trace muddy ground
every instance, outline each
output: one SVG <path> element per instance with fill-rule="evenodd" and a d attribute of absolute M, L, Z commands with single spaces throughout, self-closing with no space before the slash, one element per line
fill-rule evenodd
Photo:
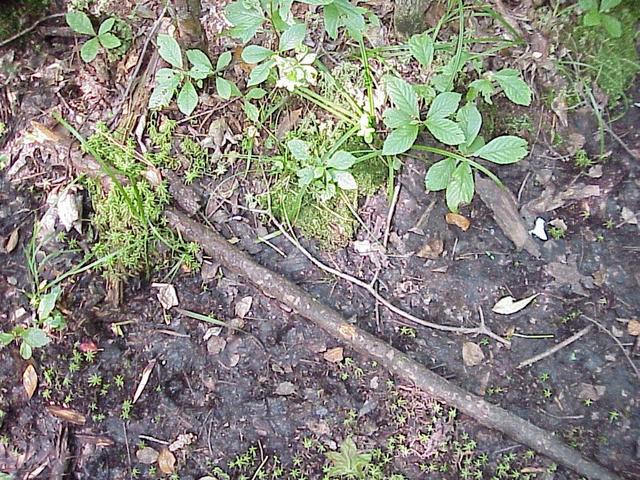
<path fill-rule="evenodd" d="M 424 192 L 425 162 L 409 157 L 399 178 L 400 192 L 391 223 L 388 255 L 360 254 L 352 246 L 333 252 L 321 252 L 311 240 L 303 243 L 323 261 L 368 281 L 378 272 L 380 291 L 398 305 L 429 321 L 468 326 L 478 323 L 480 309 L 493 332 L 511 336 L 511 349 L 494 341 L 445 334 L 422 328 L 406 329 L 365 292 L 318 270 L 282 237 L 271 240 L 278 250 L 253 241 L 261 226 L 251 214 L 220 210 L 214 224 L 226 237 L 236 237 L 256 260 L 293 280 L 356 323 L 457 384 L 554 433 L 579 450 L 627 479 L 640 479 L 640 382 L 621 347 L 638 366 L 639 340 L 628 327 L 638 317 L 640 302 L 640 240 L 637 221 L 622 212 L 640 212 L 640 109 L 636 104 L 611 126 L 627 148 L 607 134 L 606 150 L 610 152 L 600 171 L 580 171 L 541 134 L 529 158 L 499 171 L 502 179 L 517 198 L 530 229 L 537 215 L 548 221 L 562 219 L 568 227 L 564 238 L 537 241 L 540 257 L 515 249 L 479 197 L 462 212 L 472 223 L 467 232 L 443 221 L 446 210 L 441 194 Z M 0 408 L 5 412 L 0 431 L 0 470 L 25 478 L 156 478 L 162 474 L 140 459 L 145 446 L 158 452 L 181 437 L 185 445 L 175 450 L 175 475 L 182 479 L 217 478 L 213 467 L 220 466 L 234 478 L 252 478 L 263 459 L 272 476 L 274 454 L 290 472 L 281 478 L 322 478 L 323 449 L 334 450 L 350 435 L 360 449 L 389 448 L 390 438 L 414 439 L 427 423 L 438 417 L 436 403 L 408 385 L 398 382 L 370 361 L 345 349 L 336 341 L 245 281 L 206 259 L 203 271 L 179 274 L 173 281 L 181 308 L 232 322 L 242 331 L 216 327 L 160 306 L 154 282 L 163 282 L 165 273 L 127 283 L 121 307 L 105 304 L 106 286 L 98 273 L 84 273 L 66 287 L 60 304 L 69 328 L 26 363 L 13 345 L 0 351 Z M 32 310 L 26 294 L 31 288 L 24 253 L 34 222 L 45 210 L 42 181 L 57 182 L 44 162 L 32 178 L 11 177 L 11 167 L 0 176 L 0 237 L 7 241 L 17 227 L 20 239 L 10 253 L 0 253 L 0 324 L 11 325 Z M 439 420 L 443 442 L 476 441 L 476 453 L 489 455 L 483 478 L 491 478 L 506 454 L 516 453 L 519 474 L 549 479 L 578 479 L 577 475 L 536 455 L 529 457 L 523 447 L 459 414 L 453 425 Z M 384 471 L 412 478 L 464 478 L 456 471 L 426 474 L 418 468 L 435 457 L 407 440 L 408 451 L 396 450 Z M 383 236 L 389 206 L 383 191 L 362 203 L 359 213 L 368 227 L 359 231 L 358 240 L 379 240 Z M 19 115 L 9 121 L 12 136 L 40 113 L 42 105 L 59 99 L 23 94 L 18 103 Z M 587 138 L 587 151 L 597 151 L 598 126 L 589 111 L 572 114 L 573 129 Z M 586 336 L 531 366 L 518 369 L 519 364 L 591 324 L 598 321 Z M 494 314 L 490 308 L 505 294 L 519 298 L 540 294 L 525 310 L 509 316 Z M 21 378 L 28 364 L 35 366 L 41 385 L 29 401 Z M 477 366 L 466 366 L 462 359 L 463 342 L 475 342 L 485 355 Z M 86 417 L 83 425 L 64 422 L 50 412 L 51 405 L 74 411 Z M 147 384 L 127 416 L 122 404 L 132 399 L 146 367 L 153 367 Z M 245 469 L 228 464 L 246 452 L 259 458 Z M 435 260 L 415 256 L 427 243 L 438 250 Z M 565 198 L 552 211 L 538 206 L 549 199 Z M 56 165 L 52 171 L 64 178 L 66 165 Z M 629 94 L 640 103 L 640 89 Z M 70 254 L 57 269 L 75 260 Z M 95 359 L 84 354 L 96 347 Z M 90 385 L 97 374 L 102 384 Z"/>

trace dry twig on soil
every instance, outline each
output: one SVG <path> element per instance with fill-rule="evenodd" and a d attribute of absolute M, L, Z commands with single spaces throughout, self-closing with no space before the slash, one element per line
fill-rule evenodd
<path fill-rule="evenodd" d="M 533 364 L 555 353 L 565 347 L 571 344 L 580 338 L 588 333 L 592 329 L 591 325 L 584 328 L 572 336 L 566 339 L 560 343 L 540 354 L 534 356 L 520 363 L 517 368 L 522 368 Z"/>

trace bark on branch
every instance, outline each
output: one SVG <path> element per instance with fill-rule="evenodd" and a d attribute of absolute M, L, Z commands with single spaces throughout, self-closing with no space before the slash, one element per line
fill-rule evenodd
<path fill-rule="evenodd" d="M 396 376 L 413 383 L 427 393 L 473 418 L 483 425 L 499 431 L 561 464 L 592 480 L 620 480 L 618 476 L 592 461 L 585 458 L 576 450 L 567 446 L 548 432 L 513 414 L 508 411 L 464 390 L 436 374 L 393 347 L 346 321 L 337 311 L 323 304 L 288 279 L 258 264 L 246 254 L 230 244 L 218 233 L 171 208 L 165 212 L 170 225 L 181 233 L 186 239 L 200 243 L 207 254 L 213 257 L 225 267 L 246 277 L 266 294 L 277 299 L 353 349 L 375 360 Z"/>

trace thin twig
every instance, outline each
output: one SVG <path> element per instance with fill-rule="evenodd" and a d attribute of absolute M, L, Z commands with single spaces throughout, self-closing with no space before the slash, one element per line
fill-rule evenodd
<path fill-rule="evenodd" d="M 401 184 L 397 184 L 394 189 L 393 195 L 387 216 L 384 235 L 383 240 L 383 245 L 386 250 L 390 233 L 391 225 L 395 211 L 401 188 Z"/>
<path fill-rule="evenodd" d="M 587 316 L 583 314 L 581 316 L 594 324 L 601 330 L 605 332 L 618 346 L 622 351 L 628 362 L 638 378 L 640 380 L 640 370 L 636 366 L 628 353 L 620 341 L 605 327 L 598 321 Z"/>
<path fill-rule="evenodd" d="M 19 32 L 5 40 L 0 43 L 0 49 L 8 45 L 14 41 L 27 34 L 31 32 L 41 24 L 47 21 L 55 18 L 59 18 L 65 16 L 65 13 L 57 13 L 44 17 L 37 21 L 29 27 Z"/>
<path fill-rule="evenodd" d="M 362 288 L 375 298 L 378 302 L 394 313 L 409 321 L 422 326 L 436 330 L 462 334 L 478 335 L 483 334 L 488 336 L 510 347 L 510 342 L 494 333 L 484 325 L 484 318 L 482 313 L 480 313 L 481 324 L 477 327 L 459 327 L 448 325 L 442 325 L 427 321 L 413 315 L 394 305 L 379 293 L 374 286 L 358 278 L 327 265 L 322 262 L 315 257 L 292 235 L 285 228 L 270 212 L 267 212 L 272 222 L 282 233 L 289 242 L 297 249 L 310 261 L 319 268 L 324 271 L 338 277 Z"/>
<path fill-rule="evenodd" d="M 592 329 L 593 325 L 589 325 L 570 337 L 561 342 L 553 347 L 542 353 L 534 356 L 520 363 L 517 368 L 522 368 L 533 364 L 555 353 L 565 347 L 571 344 L 588 333 Z"/>

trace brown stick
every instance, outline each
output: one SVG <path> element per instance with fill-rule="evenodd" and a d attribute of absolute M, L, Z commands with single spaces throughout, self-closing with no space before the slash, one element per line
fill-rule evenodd
<path fill-rule="evenodd" d="M 217 232 L 200 224 L 175 210 L 169 209 L 165 213 L 170 225 L 181 233 L 186 239 L 200 243 L 207 254 L 212 256 L 224 266 L 245 276 L 265 293 L 287 305 L 331 335 L 343 341 L 353 349 L 377 361 L 395 375 L 413 383 L 427 393 L 475 419 L 484 426 L 497 430 L 582 475 L 594 480 L 620 480 L 618 476 L 592 461 L 588 460 L 544 430 L 498 406 L 493 405 L 444 379 L 393 347 L 346 321 L 336 310 L 326 306 L 286 278 L 258 264 L 246 254 L 230 244 Z"/>

